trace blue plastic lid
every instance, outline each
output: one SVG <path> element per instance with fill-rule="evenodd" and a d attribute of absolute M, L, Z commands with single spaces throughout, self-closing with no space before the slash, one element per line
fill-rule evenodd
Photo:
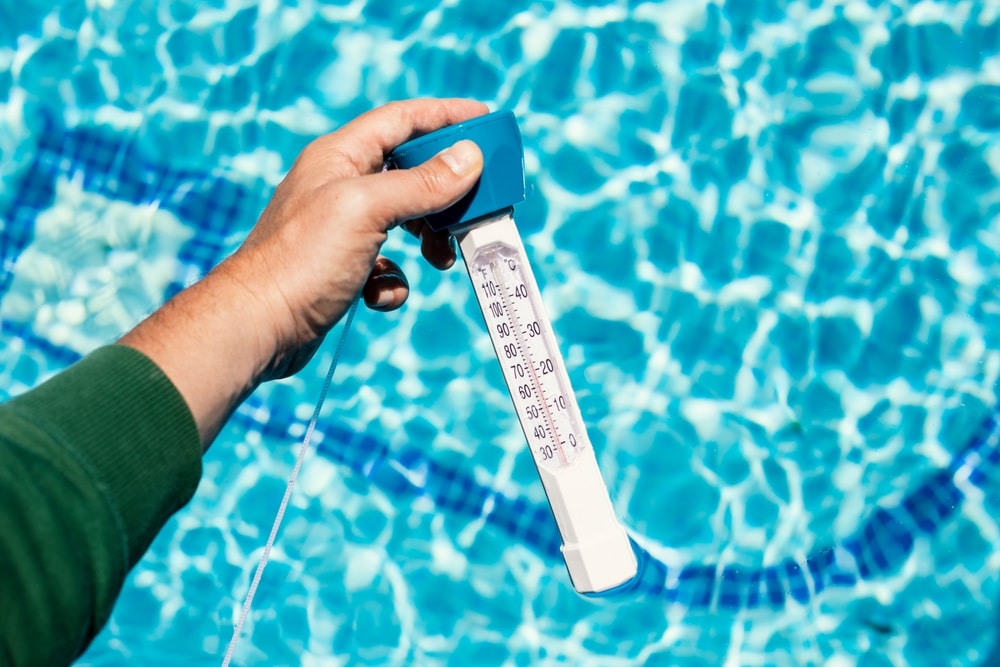
<path fill-rule="evenodd" d="M 499 111 L 443 128 L 405 143 L 393 150 L 388 157 L 389 163 L 395 168 L 411 168 L 423 163 L 461 139 L 469 139 L 478 145 L 484 155 L 484 166 L 481 178 L 467 196 L 446 210 L 426 216 L 427 224 L 435 231 L 451 229 L 504 210 L 522 202 L 525 197 L 525 190 L 522 140 L 514 114 L 509 111 Z"/>

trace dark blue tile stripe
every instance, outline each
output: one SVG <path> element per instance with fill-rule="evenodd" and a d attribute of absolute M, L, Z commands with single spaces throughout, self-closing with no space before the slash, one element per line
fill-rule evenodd
<path fill-rule="evenodd" d="M 255 191 L 232 182 L 217 174 L 177 168 L 160 164 L 147 156 L 127 137 L 100 127 L 63 128 L 48 114 L 43 117 L 43 125 L 34 159 L 19 183 L 18 192 L 4 218 L 8 223 L 0 236 L 0 299 L 9 288 L 14 264 L 32 239 L 35 220 L 39 212 L 53 206 L 57 178 L 72 179 L 89 192 L 136 205 L 155 205 L 158 209 L 168 211 L 196 229 L 197 233 L 180 249 L 179 258 L 182 268 L 164 296 L 168 297 L 206 272 L 221 259 L 226 249 L 226 240 L 236 228 L 248 228 L 263 205 L 263 197 Z"/>
<path fill-rule="evenodd" d="M 21 253 L 30 243 L 33 237 L 34 223 L 39 211 L 50 207 L 55 194 L 53 178 L 40 174 L 41 166 L 37 158 L 27 172 L 8 211 L 3 216 L 6 223 L 2 228 L 0 235 L 0 299 L 6 293 L 13 278 L 14 265 Z"/>
<path fill-rule="evenodd" d="M 38 336 L 25 325 L 6 321 L 0 321 L 0 334 L 20 339 L 27 345 L 44 354 L 57 367 L 66 367 L 78 361 L 82 355 L 76 351 L 54 344 L 42 337 Z"/>
<path fill-rule="evenodd" d="M 979 430 L 948 468 L 933 474 L 893 508 L 876 508 L 855 534 L 840 543 L 821 549 L 801 563 L 791 559 L 764 567 L 691 563 L 675 571 L 636 544 L 641 569 L 635 580 L 615 591 L 616 595 L 646 595 L 689 608 L 734 610 L 783 607 L 790 602 L 804 604 L 830 588 L 851 588 L 860 579 L 870 579 L 896 571 L 912 553 L 915 539 L 935 533 L 958 509 L 964 496 L 959 486 L 965 481 L 980 486 L 998 481 L 1000 462 L 1000 410 L 984 419 Z M 232 225 L 254 213 L 262 202 L 255 194 L 216 175 L 158 166 L 121 138 L 98 128 L 63 129 L 49 121 L 34 161 L 5 217 L 7 223 L 0 233 L 0 298 L 9 286 L 14 262 L 30 241 L 36 215 L 52 205 L 56 178 L 76 178 L 89 191 L 136 204 L 152 203 L 173 213 L 196 229 L 195 238 L 181 250 L 182 269 L 169 290 L 174 291 L 204 273 L 219 260 Z M 459 516 L 483 518 L 488 525 L 553 560 L 560 558 L 560 537 L 548 508 L 479 484 L 469 470 L 436 461 L 418 446 L 394 450 L 377 438 L 333 422 L 320 425 L 316 452 L 366 478 L 400 500 L 428 496 L 439 509 Z M 298 439 L 289 430 L 298 421 L 290 410 L 251 399 L 232 417 L 231 425 L 288 443 Z M 79 360 L 80 354 L 35 335 L 27 325 L 2 322 L 0 334 L 18 338 L 61 368 Z"/>
<path fill-rule="evenodd" d="M 783 608 L 790 600 L 803 605 L 827 589 L 853 587 L 859 579 L 870 579 L 896 571 L 910 555 L 917 537 L 932 533 L 956 512 L 963 498 L 951 471 L 939 471 L 909 493 L 897 508 L 876 508 L 854 535 L 833 546 L 821 549 L 801 563 L 788 559 L 774 566 L 759 568 L 730 565 L 720 569 L 716 565 L 688 564 L 673 578 L 668 567 L 636 544 L 636 549 L 642 568 L 635 581 L 614 593 L 651 595 L 694 609 L 716 608 L 725 609 Z M 441 510 L 476 518 L 486 515 L 487 523 L 552 559 L 559 556 L 560 536 L 547 506 L 535 506 L 480 485 L 468 471 L 442 466 L 420 449 L 408 448 L 395 452 L 368 439 L 362 439 L 367 456 L 365 465 L 358 465 L 354 448 L 360 437 L 346 429 L 334 428 L 319 447 L 317 452 L 360 473 L 389 492 L 409 499 L 417 495 L 429 496 Z M 991 418 L 956 459 L 955 469 L 971 456 L 994 451 L 1000 444 L 1000 424 Z M 254 428 L 252 420 L 245 421 L 246 428 Z M 287 426 L 280 436 L 288 440 Z"/>

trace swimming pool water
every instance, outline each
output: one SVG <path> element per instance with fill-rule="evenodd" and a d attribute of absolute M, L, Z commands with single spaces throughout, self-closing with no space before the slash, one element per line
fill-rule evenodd
<path fill-rule="evenodd" d="M 608 601 L 579 598 L 565 576 L 541 492 L 465 275 L 427 269 L 410 239 L 394 235 L 386 252 L 400 260 L 415 289 L 403 312 L 359 315 L 323 417 L 318 453 L 309 458 L 237 654 L 238 664 L 983 665 L 996 640 L 1000 528 L 990 426 L 1000 368 L 1000 141 L 1000 7 L 982 2 L 512 2 L 368 2 L 39 3 L 0 5 L 0 396 L 14 395 L 121 332 L 237 246 L 280 177 L 308 140 L 389 99 L 422 95 L 475 97 L 517 113 L 525 143 L 529 196 L 516 214 L 619 514 L 652 563 L 640 590 Z M 264 387 L 238 413 L 210 451 L 198 495 L 170 524 L 133 574 L 111 622 L 79 664 L 218 664 L 246 591 L 332 350 L 326 348 L 300 376 Z"/>

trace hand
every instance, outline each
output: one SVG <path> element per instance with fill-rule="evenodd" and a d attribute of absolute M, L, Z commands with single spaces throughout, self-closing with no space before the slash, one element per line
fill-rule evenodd
<path fill-rule="evenodd" d="M 412 169 L 382 171 L 385 157 L 393 148 L 414 137 L 487 112 L 485 105 L 466 100 L 416 100 L 392 103 L 365 114 L 333 133 L 313 141 L 300 155 L 242 246 L 200 282 L 183 292 L 121 340 L 150 356 L 175 384 L 190 406 L 206 446 L 238 403 L 262 381 L 295 373 L 305 365 L 324 337 L 362 291 L 368 307 L 386 311 L 400 306 L 408 296 L 407 281 L 397 266 L 378 254 L 390 228 L 403 224 L 421 239 L 423 255 L 435 266 L 447 269 L 455 260 L 455 252 L 446 235 L 431 234 L 416 219 L 454 204 L 472 188 L 482 171 L 483 156 L 471 141 L 461 141 L 421 166 Z"/>
<path fill-rule="evenodd" d="M 408 219 L 407 228 L 421 238 L 423 254 L 432 265 L 445 270 L 455 262 L 455 252 L 447 234 L 435 234 L 414 219 L 450 206 L 467 193 L 478 179 L 482 168 L 482 154 L 472 142 L 464 141 L 416 169 L 383 172 L 384 157 L 395 147 L 416 136 L 488 111 L 483 104 L 458 100 L 425 100 L 390 104 L 366 114 L 332 134 L 317 139 L 301 153 L 241 249 L 219 269 L 237 274 L 250 290 L 270 301 L 277 351 L 266 376 L 270 378 L 293 374 L 304 366 L 326 334 L 362 290 L 367 306 L 382 311 L 400 307 L 408 296 L 408 284 L 399 266 L 378 254 L 389 230 Z"/>

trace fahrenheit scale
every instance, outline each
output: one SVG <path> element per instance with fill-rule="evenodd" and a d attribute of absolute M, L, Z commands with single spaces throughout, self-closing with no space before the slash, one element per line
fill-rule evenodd
<path fill-rule="evenodd" d="M 523 153 L 516 121 L 510 112 L 498 112 L 432 133 L 399 147 L 390 157 L 397 167 L 415 166 L 462 137 L 474 140 L 484 152 L 485 167 L 478 187 L 457 206 L 428 218 L 428 224 L 435 230 L 447 229 L 456 236 L 505 380 L 563 541 L 562 551 L 573 585 L 580 592 L 592 593 L 605 591 L 632 580 L 637 571 L 637 562 L 628 535 L 616 517 L 591 444 L 561 354 L 514 219 L 512 205 L 524 200 Z"/>

